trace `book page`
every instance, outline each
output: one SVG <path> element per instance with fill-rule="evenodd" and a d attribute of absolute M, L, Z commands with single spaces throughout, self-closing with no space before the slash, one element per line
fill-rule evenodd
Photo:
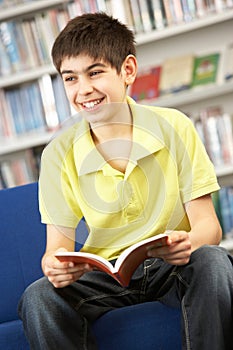
<path fill-rule="evenodd" d="M 161 239 L 167 238 L 168 240 L 169 234 L 161 234 L 152 237 L 137 243 L 133 245 L 127 249 L 121 254 L 116 262 L 115 267 L 116 272 L 118 277 L 121 281 L 121 285 L 127 286 L 133 274 L 136 269 L 144 260 L 148 258 L 147 254 L 149 247 L 153 247 L 154 243 Z"/>
<path fill-rule="evenodd" d="M 54 255 L 61 261 L 71 261 L 75 263 L 87 263 L 91 265 L 96 267 L 102 271 L 109 273 L 109 272 L 114 273 L 114 268 L 111 263 L 102 257 L 91 253 L 81 252 L 72 252 L 60 251 L 62 252 L 58 252 Z"/>

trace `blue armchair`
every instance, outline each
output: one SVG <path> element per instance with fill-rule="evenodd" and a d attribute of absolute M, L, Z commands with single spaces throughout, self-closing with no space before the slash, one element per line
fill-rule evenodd
<path fill-rule="evenodd" d="M 25 288 L 34 281 L 42 276 L 40 260 L 45 248 L 45 225 L 41 224 L 38 208 L 37 193 L 37 183 L 26 185 L 0 191 L 0 217 L 1 227 L 0 278 L 1 282 L 0 289 L 0 349 L 7 350 L 28 350 L 29 346 L 24 335 L 22 324 L 17 315 L 17 304 Z M 100 350 L 122 350 L 127 349 L 142 350 L 176 350 L 181 349 L 180 320 L 180 310 L 168 307 L 157 301 L 123 308 L 109 312 L 96 321 L 93 327 Z"/>

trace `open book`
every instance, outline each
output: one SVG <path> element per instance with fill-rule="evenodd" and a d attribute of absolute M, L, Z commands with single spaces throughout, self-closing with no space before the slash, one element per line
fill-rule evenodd
<path fill-rule="evenodd" d="M 166 245 L 169 235 L 167 234 L 160 234 L 141 241 L 131 246 L 122 252 L 116 261 L 114 266 L 107 260 L 100 256 L 91 253 L 81 252 L 57 252 L 55 256 L 61 261 L 71 261 L 75 263 L 87 263 L 93 266 L 99 270 L 107 273 L 117 280 L 121 285 L 125 287 L 129 285 L 130 280 L 133 274 L 136 269 L 144 260 L 148 258 L 147 254 L 149 249 L 155 245 L 155 243 L 161 240 L 161 245 Z"/>

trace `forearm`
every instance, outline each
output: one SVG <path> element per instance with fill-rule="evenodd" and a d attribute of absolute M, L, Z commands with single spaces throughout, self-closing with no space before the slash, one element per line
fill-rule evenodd
<path fill-rule="evenodd" d="M 220 243 L 222 236 L 222 230 L 215 212 L 214 207 L 212 203 L 211 197 L 209 195 L 200 198 L 189 203 L 186 207 L 187 213 L 189 218 L 191 229 L 189 233 L 191 245 L 191 250 L 194 251 L 200 247 L 205 244 L 212 245 L 217 245 Z"/>
<path fill-rule="evenodd" d="M 74 250 L 75 242 L 75 229 L 71 228 L 60 227 L 52 225 L 47 225 L 47 239 L 46 250 L 42 258 L 41 263 L 42 269 L 45 274 L 47 269 L 46 268 L 48 259 L 53 258 L 56 251 L 60 249 L 65 250 L 72 251 Z"/>
<path fill-rule="evenodd" d="M 210 245 L 217 245 L 220 243 L 222 236 L 222 231 L 220 225 L 214 219 L 214 221 L 210 218 L 207 217 L 194 225 L 190 232 L 191 250 L 194 251 L 203 245 L 207 244 Z"/>

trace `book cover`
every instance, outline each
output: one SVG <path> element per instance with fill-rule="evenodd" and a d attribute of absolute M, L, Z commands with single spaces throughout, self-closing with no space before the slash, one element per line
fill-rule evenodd
<path fill-rule="evenodd" d="M 104 272 L 109 274 L 123 286 L 127 287 L 133 274 L 136 269 L 144 260 L 148 258 L 147 254 L 149 249 L 154 246 L 156 242 L 160 241 L 160 245 L 165 245 L 169 237 L 167 234 L 161 234 L 154 236 L 137 243 L 126 249 L 122 252 L 116 261 L 114 266 L 107 260 L 100 256 L 91 253 L 81 252 L 58 252 L 55 256 L 61 261 L 71 261 L 75 263 L 87 263 L 93 266 L 97 269 Z"/>
<path fill-rule="evenodd" d="M 190 88 L 192 83 L 193 68 L 194 62 L 194 56 L 191 54 L 188 55 L 180 56 L 170 58 L 165 60 L 162 64 L 162 68 L 160 82 L 159 86 L 160 94 L 162 95 L 166 94 L 179 92 Z"/>
<path fill-rule="evenodd" d="M 192 85 L 193 87 L 210 83 L 215 83 L 217 79 L 217 74 L 220 55 L 219 53 L 214 53 L 212 54 L 196 57 L 194 61 L 193 78 Z"/>
<path fill-rule="evenodd" d="M 138 72 L 138 74 L 135 80 L 130 89 L 130 93 L 131 97 L 137 101 L 157 98 L 159 95 L 159 84 L 161 69 L 160 65 L 155 67 L 147 68 Z"/>

